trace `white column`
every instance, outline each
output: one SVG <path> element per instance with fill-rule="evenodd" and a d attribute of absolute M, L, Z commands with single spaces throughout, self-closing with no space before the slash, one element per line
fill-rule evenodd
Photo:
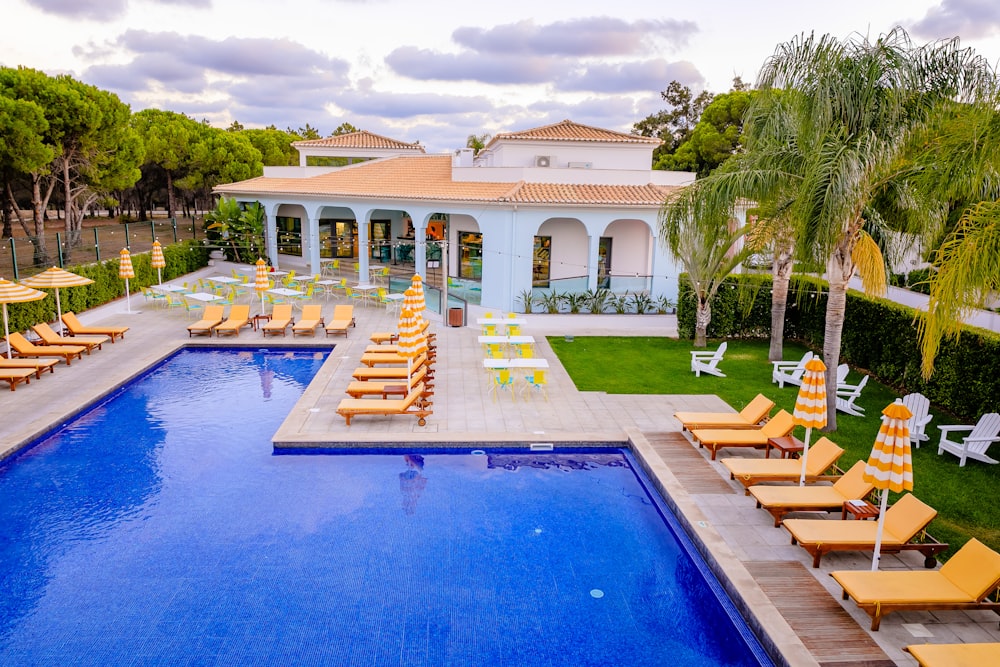
<path fill-rule="evenodd" d="M 277 233 L 276 228 L 276 217 L 280 206 L 280 202 L 261 202 L 265 209 L 266 218 L 265 225 L 265 245 L 267 254 L 270 261 L 275 268 L 279 268 L 278 263 Z"/>

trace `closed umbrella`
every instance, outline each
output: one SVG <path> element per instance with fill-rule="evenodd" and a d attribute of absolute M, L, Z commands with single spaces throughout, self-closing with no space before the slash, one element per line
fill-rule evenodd
<path fill-rule="evenodd" d="M 413 306 L 414 314 L 421 320 L 426 319 L 425 314 L 426 306 L 424 290 L 422 278 L 419 274 L 415 274 L 411 281 L 411 287 L 415 293 Z"/>
<path fill-rule="evenodd" d="M 43 289 L 54 289 L 57 308 L 57 330 L 62 331 L 61 311 L 60 288 L 88 285 L 95 281 L 57 267 L 52 267 L 36 275 L 22 280 L 21 284 L 29 287 Z"/>
<path fill-rule="evenodd" d="M 130 297 L 129 280 L 135 277 L 134 269 L 131 261 L 130 254 L 127 248 L 123 248 L 120 252 L 119 277 L 125 280 L 125 292 L 127 304 L 127 311 L 131 314 L 130 303 Z"/>
<path fill-rule="evenodd" d="M 261 304 L 261 313 L 263 314 L 265 309 L 264 302 L 264 294 L 270 284 L 266 263 L 262 258 L 259 258 L 255 264 L 255 278 L 254 289 L 260 294 Z"/>
<path fill-rule="evenodd" d="M 807 467 L 807 460 L 812 428 L 823 428 L 827 422 L 827 409 L 825 379 L 826 365 L 818 358 L 814 357 L 806 363 L 801 385 L 794 408 L 793 417 L 794 423 L 805 428 L 805 435 L 800 478 L 800 486 L 804 486 Z"/>
<path fill-rule="evenodd" d="M 398 324 L 398 339 L 397 343 L 399 354 L 407 359 L 408 373 L 407 386 L 408 390 L 412 388 L 412 360 L 427 350 L 426 337 L 422 330 L 421 323 L 411 310 L 403 307 Z"/>
<path fill-rule="evenodd" d="M 161 245 L 158 240 L 154 240 L 151 256 L 151 267 L 157 269 L 158 283 L 162 285 L 162 279 L 161 270 L 167 266 L 163 254 Z"/>
<path fill-rule="evenodd" d="M 867 463 L 863 477 L 866 482 L 872 482 L 881 492 L 881 501 L 872 566 L 873 571 L 878 569 L 885 516 L 889 491 L 900 492 L 913 489 L 913 477 L 910 440 L 908 422 L 913 413 L 898 399 L 883 410 L 882 424 L 872 451 Z"/>
<path fill-rule="evenodd" d="M 6 340 L 9 336 L 8 314 L 7 303 L 18 303 L 34 301 L 45 298 L 46 293 L 29 287 L 0 278 L 0 304 L 2 304 L 4 327 L 4 336 Z M 12 351 L 8 342 L 8 358 L 12 358 Z"/>

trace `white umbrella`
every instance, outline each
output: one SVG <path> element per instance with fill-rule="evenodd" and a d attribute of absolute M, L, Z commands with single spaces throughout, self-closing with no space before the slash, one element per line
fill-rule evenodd
<path fill-rule="evenodd" d="M 905 490 L 913 491 L 913 477 L 911 451 L 908 422 L 913 413 L 898 400 L 883 410 L 882 424 L 864 472 L 863 479 L 874 484 L 875 488 L 881 490 L 881 501 L 872 566 L 873 571 L 878 569 L 888 494 L 890 490 L 898 493 Z"/>
<path fill-rule="evenodd" d="M 407 390 L 412 389 L 412 360 L 427 350 L 426 337 L 422 331 L 421 323 L 411 310 L 404 308 L 401 312 L 398 327 L 399 337 L 397 343 L 399 354 L 407 360 L 408 371 Z"/>
<path fill-rule="evenodd" d="M 57 267 L 52 267 L 36 275 L 22 280 L 21 284 L 33 288 L 54 289 L 57 308 L 57 331 L 62 331 L 61 311 L 60 288 L 87 285 L 95 282 L 90 279 Z"/>
<path fill-rule="evenodd" d="M 155 240 L 153 244 L 151 256 L 151 267 L 157 269 L 158 283 L 162 286 L 162 277 L 161 270 L 167 266 L 163 254 L 161 245 L 159 241 Z"/>
<path fill-rule="evenodd" d="M 125 292 L 127 303 L 127 311 L 131 314 L 130 303 L 130 298 L 129 279 L 135 277 L 134 269 L 131 261 L 130 254 L 127 248 L 123 248 L 120 252 L 119 277 L 125 280 Z"/>
<path fill-rule="evenodd" d="M 268 288 L 270 284 L 266 263 L 262 258 L 259 258 L 255 265 L 255 281 L 254 288 L 260 294 L 261 304 L 261 313 L 263 314 L 265 310 L 265 292 Z"/>
<path fill-rule="evenodd" d="M 47 293 L 15 283 L 0 278 L 0 303 L 2 307 L 4 326 L 4 336 L 6 340 L 9 336 L 9 329 L 7 303 L 18 303 L 34 301 L 45 298 Z M 8 358 L 12 358 L 12 351 L 8 342 Z"/>
<path fill-rule="evenodd" d="M 805 427 L 805 437 L 802 458 L 802 465 L 800 477 L 800 486 L 804 486 L 807 467 L 807 461 L 812 428 L 823 428 L 827 422 L 827 409 L 825 379 L 826 365 L 818 358 L 814 357 L 806 363 L 801 385 L 794 408 L 793 417 L 794 423 Z"/>

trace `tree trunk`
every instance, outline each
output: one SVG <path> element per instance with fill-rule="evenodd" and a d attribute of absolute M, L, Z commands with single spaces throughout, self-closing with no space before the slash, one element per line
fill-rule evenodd
<path fill-rule="evenodd" d="M 48 264 L 49 260 L 46 247 L 45 233 L 45 205 L 47 198 L 43 201 L 41 190 L 41 176 L 37 174 L 32 174 L 32 213 L 34 236 L 33 240 L 34 252 L 33 262 L 38 266 L 44 266 Z"/>
<path fill-rule="evenodd" d="M 166 170 L 167 188 L 167 218 L 173 218 L 176 205 L 172 177 L 172 173 L 170 170 Z"/>
<path fill-rule="evenodd" d="M 699 296 L 696 313 L 696 322 L 694 342 L 694 346 L 703 348 L 707 346 L 707 329 L 711 320 L 711 307 L 708 299 L 703 300 Z"/>
<path fill-rule="evenodd" d="M 781 361 L 783 357 L 783 341 L 788 289 L 793 266 L 791 244 L 779 244 L 775 250 L 773 265 L 771 335 L 769 353 L 769 361 Z"/>
<path fill-rule="evenodd" d="M 853 234 L 840 241 L 827 261 L 827 277 L 829 288 L 825 321 L 823 356 L 827 369 L 826 373 L 827 403 L 828 412 L 827 425 L 823 430 L 827 432 L 835 432 L 837 427 L 836 400 L 837 367 L 840 362 L 841 341 L 846 311 L 846 295 L 848 283 L 854 272 L 854 266 L 851 256 L 851 248 L 853 244 Z"/>

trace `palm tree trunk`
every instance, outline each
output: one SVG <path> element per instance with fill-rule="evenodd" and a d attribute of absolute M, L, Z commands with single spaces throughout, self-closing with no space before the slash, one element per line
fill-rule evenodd
<path fill-rule="evenodd" d="M 694 347 L 707 347 L 707 328 L 711 320 L 711 307 L 708 299 L 703 299 L 699 297 L 696 312 L 696 321 L 694 343 Z"/>
<path fill-rule="evenodd" d="M 848 282 L 855 270 L 850 251 L 851 240 L 843 239 L 834 250 L 827 262 L 827 278 L 829 285 L 825 323 L 823 353 L 824 361 L 827 367 L 826 376 L 828 417 L 826 427 L 822 430 L 833 433 L 837 429 L 836 398 L 837 366 L 839 365 L 842 333 L 846 314 L 846 295 Z"/>
<path fill-rule="evenodd" d="M 783 357 L 783 346 L 784 326 L 787 303 L 787 294 L 793 265 L 792 256 L 792 247 L 787 244 L 778 244 L 775 249 L 772 271 L 773 275 L 772 288 L 771 335 L 769 353 L 769 361 L 781 361 Z"/>

